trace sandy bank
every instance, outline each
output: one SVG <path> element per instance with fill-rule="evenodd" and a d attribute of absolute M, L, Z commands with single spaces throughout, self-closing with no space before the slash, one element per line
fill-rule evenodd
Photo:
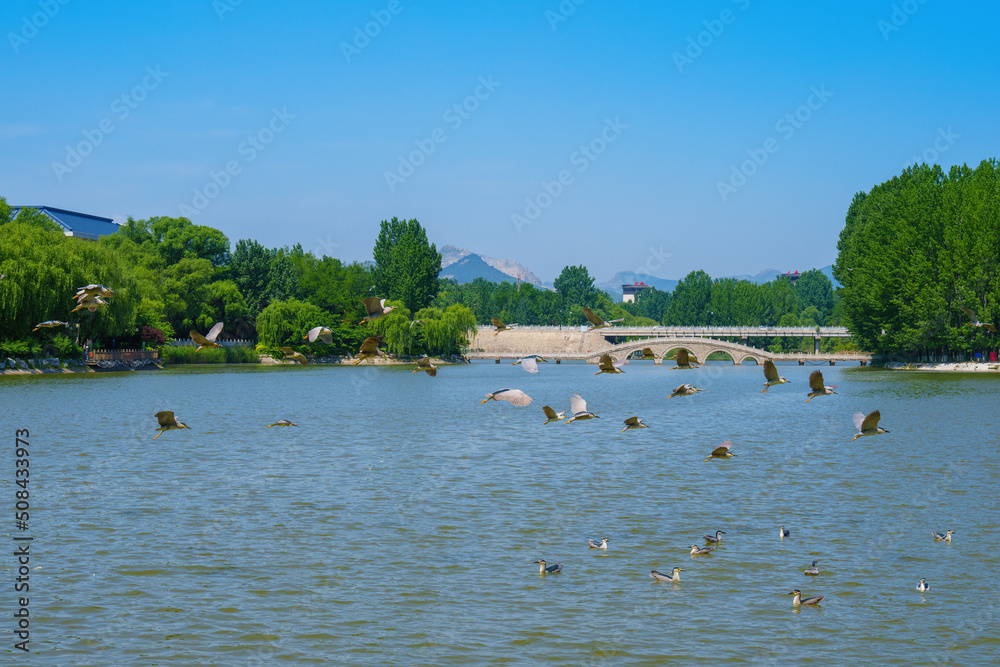
<path fill-rule="evenodd" d="M 897 370 L 939 371 L 954 372 L 1000 372 L 1000 363 L 968 362 L 937 363 L 919 362 L 886 362 L 885 368 Z"/>

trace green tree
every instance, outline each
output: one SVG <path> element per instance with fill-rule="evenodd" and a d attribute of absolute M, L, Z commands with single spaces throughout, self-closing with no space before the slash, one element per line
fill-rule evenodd
<path fill-rule="evenodd" d="M 803 309 L 815 307 L 819 310 L 824 318 L 832 313 L 834 303 L 833 288 L 832 283 L 827 276 L 817 269 L 812 269 L 802 273 L 795 283 L 794 288 L 798 306 Z"/>
<path fill-rule="evenodd" d="M 210 227 L 192 224 L 188 218 L 171 218 L 162 216 L 151 218 L 145 222 L 160 253 L 168 264 L 174 264 L 185 258 L 195 258 L 206 259 L 215 267 L 221 267 L 229 262 L 230 244 L 228 238 L 220 231 Z"/>
<path fill-rule="evenodd" d="M 237 242 L 229 263 L 229 269 L 233 280 L 245 299 L 250 310 L 251 315 L 255 320 L 267 305 L 269 293 L 271 266 L 273 256 L 271 252 L 255 240 L 242 239 Z"/>
<path fill-rule="evenodd" d="M 706 272 L 699 270 L 690 273 L 676 285 L 667 311 L 666 324 L 676 326 L 705 326 L 709 324 L 709 316 L 712 297 L 712 280 Z"/>
<path fill-rule="evenodd" d="M 438 277 L 441 265 L 441 255 L 434 244 L 428 242 L 425 230 L 415 218 L 404 222 L 395 217 L 381 222 L 380 231 L 373 249 L 374 266 L 374 285 L 376 293 L 382 298 L 402 301 L 406 308 L 412 312 L 421 309 L 434 299 L 438 291 Z"/>
<path fill-rule="evenodd" d="M 275 301 L 268 305 L 257 318 L 256 325 L 259 346 L 273 353 L 279 346 L 291 346 L 302 347 L 303 339 L 311 328 L 317 326 L 325 320 L 325 314 L 317 306 L 294 299 L 283 301 Z"/>
<path fill-rule="evenodd" d="M 839 241 L 834 274 L 841 283 L 841 317 L 860 347 L 876 352 L 921 356 L 929 353 L 968 352 L 996 346 L 995 339 L 982 330 L 970 330 L 961 306 L 973 307 L 982 321 L 996 324 L 1000 318 L 1000 251 L 995 239 L 1000 238 L 1000 216 L 996 202 L 1000 199 L 1000 177 L 997 160 L 985 160 L 975 169 L 956 165 L 946 174 L 939 166 L 917 165 L 907 168 L 898 176 L 856 196 L 849 207 Z"/>
<path fill-rule="evenodd" d="M 569 309 L 573 306 L 593 308 L 597 306 L 599 290 L 594 286 L 594 279 L 584 265 L 577 266 L 565 266 L 554 282 L 554 288 L 562 297 L 563 308 Z M 578 312 L 577 319 L 582 316 L 582 311 Z"/>

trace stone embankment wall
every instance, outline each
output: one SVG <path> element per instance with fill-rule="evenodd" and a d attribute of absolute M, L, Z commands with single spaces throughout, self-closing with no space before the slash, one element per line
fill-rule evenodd
<path fill-rule="evenodd" d="M 584 354 L 596 352 L 613 347 L 599 332 L 582 332 L 578 329 L 568 328 L 556 331 L 519 330 L 505 331 L 495 335 L 492 327 L 481 327 L 467 350 L 471 353 L 509 355 L 536 354 Z"/>

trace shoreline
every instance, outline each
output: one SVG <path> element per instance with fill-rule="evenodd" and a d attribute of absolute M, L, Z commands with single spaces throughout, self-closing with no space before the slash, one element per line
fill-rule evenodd
<path fill-rule="evenodd" d="M 75 366 L 49 366 L 41 368 L 0 368 L 0 376 L 9 375 L 74 374 L 93 374 L 105 372 L 129 372 L 130 369 L 122 368 L 95 369 L 81 362 Z M 261 366 L 302 366 L 298 362 L 291 360 L 278 360 L 266 355 L 261 355 L 259 361 L 255 363 L 221 363 L 189 364 L 164 364 L 140 367 L 134 370 L 160 370 L 174 366 L 240 366 L 244 367 Z M 308 365 L 321 365 L 352 366 L 357 357 L 323 357 L 311 360 Z M 416 359 L 396 359 L 375 358 L 362 361 L 358 366 L 389 365 L 416 365 Z M 472 363 L 463 356 L 455 355 L 444 358 L 431 357 L 431 361 L 436 365 L 458 365 Z"/>
<path fill-rule="evenodd" d="M 1000 362 L 886 362 L 883 367 L 890 370 L 904 370 L 938 372 L 1000 372 Z"/>

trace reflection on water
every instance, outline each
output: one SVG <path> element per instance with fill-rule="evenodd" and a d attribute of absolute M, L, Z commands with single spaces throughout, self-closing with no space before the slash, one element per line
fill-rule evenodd
<path fill-rule="evenodd" d="M 805 401 L 811 367 L 781 367 L 791 382 L 760 394 L 764 375 L 754 366 L 711 365 L 689 372 L 633 361 L 622 376 L 600 375 L 584 364 L 543 364 L 537 377 L 507 363 L 442 367 L 433 379 L 404 367 L 314 368 L 199 367 L 94 376 L 20 376 L 0 378 L 4 433 L 27 427 L 32 431 L 32 531 L 38 571 L 32 581 L 33 648 L 62 665 L 179 663 L 253 665 L 330 661 L 345 664 L 663 664 L 676 663 L 803 664 L 933 664 L 938 657 L 964 664 L 988 664 L 997 650 L 997 504 L 1000 376 L 892 372 L 852 367 L 822 367 L 839 394 Z M 542 405 L 566 410 L 575 391 L 601 419 L 543 425 Z M 852 413 L 879 408 L 888 434 L 853 442 Z M 522 389 L 535 399 L 526 409 L 480 399 L 503 386 Z M 168 408 L 192 429 L 166 432 L 155 442 L 155 413 Z M 721 529 L 726 538 L 710 556 L 691 557 L 690 546 Z M 787 593 L 827 596 L 820 607 L 795 610 Z M 735 459 L 703 461 L 713 447 L 732 439 Z M 655 582 L 648 572 L 683 567 L 681 584 Z M 665 398 L 682 380 L 707 390 L 693 397 Z M 539 558 L 565 566 L 559 575 L 538 577 Z M 624 418 L 639 415 L 651 428 L 620 433 Z M 587 549 L 587 538 L 611 537 L 608 552 Z M 930 531 L 956 530 L 953 544 L 933 542 Z M 292 419 L 300 428 L 263 428 L 278 419 Z M 803 575 L 812 560 L 819 560 L 819 577 Z M 921 576 L 933 585 L 925 594 L 914 589 Z M 961 602 L 970 592 L 981 597 L 975 606 Z M 781 541 L 779 524 L 792 531 Z"/>

